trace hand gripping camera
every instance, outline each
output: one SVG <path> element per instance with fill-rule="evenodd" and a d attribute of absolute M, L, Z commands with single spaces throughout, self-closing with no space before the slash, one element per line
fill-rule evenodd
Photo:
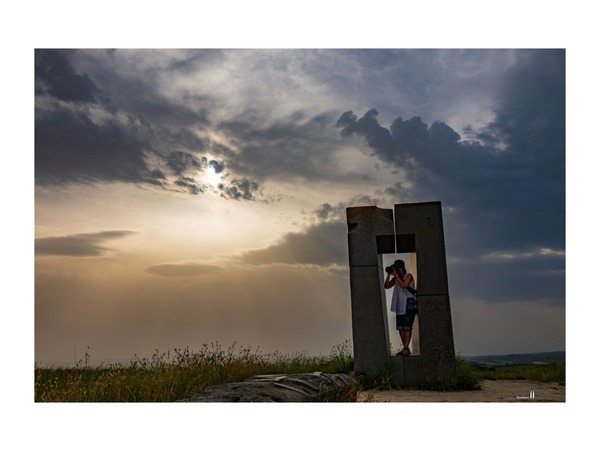
<path fill-rule="evenodd" d="M 385 270 L 390 275 L 397 271 L 397 266 L 393 265 L 386 267 Z M 415 295 L 417 294 L 417 290 L 415 290 L 409 286 L 407 286 L 406 289 L 408 291 L 412 294 Z M 400 275 L 400 272 L 397 273 Z"/>
<path fill-rule="evenodd" d="M 386 266 L 385 270 L 387 273 L 391 275 L 392 274 L 396 271 L 396 267 L 393 265 L 391 265 L 387 267 Z"/>

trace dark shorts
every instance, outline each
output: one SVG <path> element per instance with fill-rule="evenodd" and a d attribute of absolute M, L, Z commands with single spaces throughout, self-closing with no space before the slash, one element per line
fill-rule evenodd
<path fill-rule="evenodd" d="M 418 309 L 410 307 L 412 308 L 407 307 L 405 314 L 396 314 L 396 330 L 412 330 L 412 328 L 416 314 Z"/>

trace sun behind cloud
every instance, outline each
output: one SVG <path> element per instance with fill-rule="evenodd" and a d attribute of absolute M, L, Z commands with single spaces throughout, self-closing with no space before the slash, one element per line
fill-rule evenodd
<path fill-rule="evenodd" d="M 216 168 L 212 166 L 206 168 L 203 174 L 203 182 L 211 188 L 214 189 L 218 189 L 218 187 L 223 181 L 222 175 L 218 172 Z"/>

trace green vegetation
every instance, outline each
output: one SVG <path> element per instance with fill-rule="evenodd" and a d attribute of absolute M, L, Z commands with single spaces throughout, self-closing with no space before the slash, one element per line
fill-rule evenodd
<path fill-rule="evenodd" d="M 344 373 L 356 378 L 362 390 L 391 388 L 390 378 L 385 372 L 375 379 L 354 374 L 352 351 L 350 341 L 332 348 L 330 355 L 315 357 L 305 353 L 287 354 L 262 354 L 249 348 L 235 349 L 235 345 L 223 350 L 219 344 L 204 344 L 200 350 L 178 349 L 161 354 L 157 350 L 151 358 L 137 358 L 127 365 L 115 364 L 91 366 L 89 353 L 72 368 L 35 368 L 35 402 L 170 402 L 192 397 L 211 385 L 242 381 L 254 375 L 306 373 L 317 371 L 325 373 Z M 544 364 L 491 367 L 468 361 L 457 355 L 455 373 L 447 379 L 425 381 L 416 388 L 429 390 L 454 391 L 480 389 L 481 380 L 523 379 L 547 382 L 555 381 L 565 383 L 565 364 L 554 362 Z"/>
<path fill-rule="evenodd" d="M 544 364 L 513 364 L 502 366 L 491 366 L 465 360 L 460 355 L 456 357 L 456 371 L 454 375 L 448 378 L 440 380 L 428 380 L 419 384 L 416 388 L 425 390 L 448 391 L 476 390 L 481 388 L 481 382 L 484 380 L 527 380 L 545 382 L 554 382 L 565 383 L 565 363 L 556 362 L 554 361 Z"/>
<path fill-rule="evenodd" d="M 450 377 L 439 380 L 427 380 L 417 385 L 417 389 L 440 391 L 452 391 L 477 390 L 481 388 L 480 383 L 482 379 L 475 366 L 464 359 L 460 355 L 456 355 L 456 372 Z"/>
<path fill-rule="evenodd" d="M 509 365 L 501 367 L 492 367 L 471 363 L 478 376 L 482 379 L 493 380 L 529 380 L 545 382 L 554 382 L 565 383 L 565 363 L 552 361 L 552 362 L 545 364 L 517 365 Z"/>
<path fill-rule="evenodd" d="M 241 381 L 255 375 L 304 373 L 318 371 L 326 373 L 349 373 L 352 369 L 352 354 L 349 341 L 334 348 L 329 356 L 313 357 L 303 353 L 284 355 L 278 353 L 263 355 L 248 348 L 235 349 L 235 344 L 225 350 L 218 344 L 204 344 L 199 351 L 193 352 L 186 348 L 160 354 L 157 350 L 151 358 L 136 359 L 128 365 L 112 364 L 93 367 L 89 364 L 90 356 L 88 352 L 75 368 L 35 368 L 35 402 L 171 402 L 191 397 L 211 385 Z"/>

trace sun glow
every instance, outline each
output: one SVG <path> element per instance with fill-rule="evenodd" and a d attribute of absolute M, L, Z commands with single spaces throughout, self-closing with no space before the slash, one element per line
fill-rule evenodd
<path fill-rule="evenodd" d="M 220 183 L 221 185 L 222 181 L 222 178 L 220 174 L 216 172 L 215 168 L 208 166 L 210 167 L 207 167 L 204 173 L 203 179 L 205 183 L 209 186 L 214 189 L 217 189 Z"/>

